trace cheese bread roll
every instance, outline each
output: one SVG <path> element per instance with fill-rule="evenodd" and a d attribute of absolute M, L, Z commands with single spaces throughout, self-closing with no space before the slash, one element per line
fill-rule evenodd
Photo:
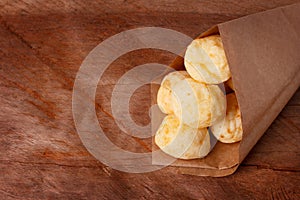
<path fill-rule="evenodd" d="M 200 82 L 208 84 L 218 84 L 223 82 L 229 79 L 231 75 L 225 54 L 222 43 L 221 38 L 218 34 L 194 40 L 187 48 L 184 59 L 184 64 L 187 71 L 191 77 Z"/>
<path fill-rule="evenodd" d="M 184 78 L 190 77 L 186 71 L 174 71 L 176 72 L 172 72 L 165 76 L 158 91 L 157 98 L 157 103 L 161 111 L 166 114 L 170 114 L 173 113 L 174 107 L 178 106 L 178 103 L 172 91 L 172 89 L 180 80 L 184 80 Z"/>
<path fill-rule="evenodd" d="M 221 120 L 211 126 L 211 130 L 215 137 L 220 141 L 224 143 L 232 143 L 240 141 L 242 138 L 243 131 L 242 128 L 241 115 L 240 111 L 235 94 L 233 93 L 227 95 L 227 107 L 226 116 L 224 120 Z"/>
<path fill-rule="evenodd" d="M 181 123 L 174 115 L 167 115 L 164 119 L 157 132 L 155 136 L 155 143 L 161 150 L 167 154 L 176 158 L 185 159 L 192 159 L 205 157 L 209 153 L 210 149 L 210 139 L 209 134 L 207 128 L 202 129 L 198 129 L 192 128 L 186 125 Z"/>
<path fill-rule="evenodd" d="M 216 85 L 208 85 L 200 83 L 191 78 L 185 78 L 184 80 L 180 80 L 172 89 L 173 96 L 175 96 L 176 101 L 176 105 L 173 110 L 174 114 L 182 123 L 186 124 L 191 127 L 196 128 L 202 128 L 210 126 L 215 122 L 220 120 L 220 119 L 224 118 L 226 111 L 226 98 L 220 88 Z"/>

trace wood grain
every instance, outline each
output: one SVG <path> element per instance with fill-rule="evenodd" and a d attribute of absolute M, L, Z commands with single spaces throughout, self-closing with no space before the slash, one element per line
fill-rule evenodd
<path fill-rule="evenodd" d="M 103 1 L 86 2 L 81 0 L 67 1 L 34 1 L 28 0 L 16 1 L 0 1 L 0 106 L 0 199 L 172 199 L 176 198 L 183 199 L 300 199 L 300 151 L 300 115 L 300 89 L 293 97 L 252 151 L 235 174 L 224 178 L 197 177 L 178 174 L 174 168 L 168 168 L 148 174 L 129 174 L 120 172 L 103 165 L 88 153 L 77 135 L 72 116 L 72 89 L 77 71 L 85 56 L 99 43 L 112 35 L 131 28 L 149 26 L 158 26 L 173 29 L 194 37 L 214 24 L 279 6 L 299 2 L 295 0 L 249 1 L 190 1 L 114 1 L 110 3 Z M 174 58 L 173 54 L 155 50 L 143 50 L 129 53 L 116 60 L 110 67 L 99 82 L 96 99 L 97 115 L 101 126 L 111 140 L 124 149 L 137 152 L 147 152 L 151 147 L 151 141 L 138 139 L 127 136 L 118 129 L 111 116 L 110 100 L 113 87 L 116 81 L 127 71 L 138 65 L 150 62 L 156 62 L 167 64 Z M 133 119 L 142 125 L 150 121 L 146 111 L 150 105 L 150 97 L 148 85 L 138 90 L 132 99 L 130 109 Z"/>

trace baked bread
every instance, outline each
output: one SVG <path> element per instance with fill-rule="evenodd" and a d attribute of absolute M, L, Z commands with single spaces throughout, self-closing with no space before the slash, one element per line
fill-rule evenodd
<path fill-rule="evenodd" d="M 164 152 L 169 155 L 176 158 L 184 159 L 188 159 L 203 158 L 209 153 L 210 149 L 210 139 L 209 134 L 207 128 L 199 129 L 192 128 L 182 123 L 173 115 L 167 115 L 164 119 L 155 135 L 155 142 L 158 147 Z"/>
<path fill-rule="evenodd" d="M 187 71 L 191 77 L 200 82 L 208 84 L 218 84 L 223 82 L 229 79 L 231 75 L 229 68 L 221 39 L 220 35 L 213 35 L 207 37 L 193 40 L 191 44 L 187 48 L 184 59 L 184 64 Z"/>
<path fill-rule="evenodd" d="M 174 114 L 182 123 L 186 124 L 191 127 L 196 128 L 202 128 L 210 126 L 215 122 L 223 118 L 224 118 L 226 110 L 226 100 L 225 96 L 221 90 L 217 85 L 207 85 L 196 81 L 182 72 L 173 72 L 168 75 L 164 79 L 158 92 L 157 102 L 159 107 L 164 113 L 169 114 Z"/>
<path fill-rule="evenodd" d="M 227 103 L 227 107 L 226 116 L 224 119 L 217 122 L 211 126 L 211 130 L 214 135 L 220 142 L 227 143 L 232 143 L 240 141 L 242 138 L 243 131 L 242 128 L 241 115 L 240 111 L 236 97 L 234 93 L 233 93 L 226 95 Z"/>
<path fill-rule="evenodd" d="M 166 114 L 172 114 L 174 109 L 178 104 L 173 92 L 172 93 L 172 89 L 180 80 L 184 80 L 184 78 L 190 77 L 186 71 L 174 71 L 176 72 L 172 72 L 165 76 L 161 83 L 161 85 L 158 91 L 157 98 L 157 103 L 161 111 Z"/>

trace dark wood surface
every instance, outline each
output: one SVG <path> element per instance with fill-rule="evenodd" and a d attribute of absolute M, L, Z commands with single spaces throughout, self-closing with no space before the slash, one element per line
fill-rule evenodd
<path fill-rule="evenodd" d="M 178 199 L 300 199 L 300 89 L 294 96 L 251 152 L 234 175 L 222 178 L 200 177 L 178 174 L 175 168 L 166 168 L 155 172 L 143 174 L 130 174 L 117 171 L 103 165 L 89 154 L 81 142 L 75 128 L 72 116 L 72 89 L 77 71 L 85 56 L 97 45 L 108 37 L 125 30 L 138 27 L 155 26 L 173 29 L 194 37 L 214 24 L 279 6 L 291 4 L 300 1 L 292 0 L 219 1 L 215 0 L 205 1 L 145 1 L 92 1 L 88 3 L 82 0 L 66 1 L 35 1 L 31 0 L 11 1 L 1 0 L 0 5 L 0 57 L 0 199 Z M 137 65 L 152 62 L 168 64 L 176 57 L 172 54 L 156 50 L 144 50 L 131 52 L 119 58 L 112 64 L 99 83 L 96 100 L 99 122 L 109 138 L 121 148 L 137 152 L 148 152 L 151 148 L 149 141 L 129 137 L 121 132 L 113 121 L 109 100 L 115 82 L 127 71 Z M 150 101 L 149 86 L 144 86 L 138 90 L 132 99 L 130 108 L 133 119 L 141 124 L 149 123 L 148 110 Z"/>

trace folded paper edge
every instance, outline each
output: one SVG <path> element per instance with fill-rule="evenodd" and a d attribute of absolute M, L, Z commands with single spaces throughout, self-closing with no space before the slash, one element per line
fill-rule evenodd
<path fill-rule="evenodd" d="M 239 164 L 237 164 L 233 166 L 234 167 L 223 169 L 218 169 L 202 168 L 186 167 L 182 167 L 178 168 L 178 172 L 182 174 L 198 176 L 203 176 L 218 177 L 222 177 L 230 175 L 234 173 L 238 168 Z"/>

